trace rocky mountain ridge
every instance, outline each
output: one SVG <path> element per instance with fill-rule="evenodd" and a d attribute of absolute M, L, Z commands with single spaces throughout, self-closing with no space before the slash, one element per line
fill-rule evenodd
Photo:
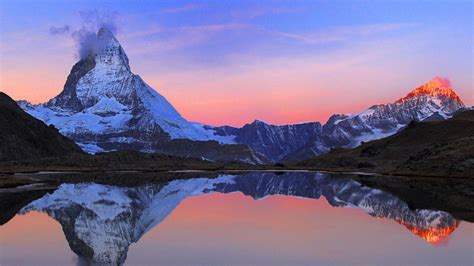
<path fill-rule="evenodd" d="M 273 161 L 295 161 L 307 159 L 328 152 L 331 148 L 344 147 L 355 147 L 364 142 L 390 136 L 408 125 L 411 121 L 440 120 L 451 117 L 457 111 L 466 107 L 446 80 L 437 77 L 429 82 L 411 91 L 404 97 L 392 103 L 375 105 L 359 113 L 349 115 L 343 114 L 336 114 L 330 117 L 326 124 L 322 125 L 318 122 L 280 126 L 272 125 L 257 121 L 239 128 L 223 127 L 216 127 L 212 128 L 217 135 L 234 138 L 237 143 L 242 143 L 263 154 Z"/>

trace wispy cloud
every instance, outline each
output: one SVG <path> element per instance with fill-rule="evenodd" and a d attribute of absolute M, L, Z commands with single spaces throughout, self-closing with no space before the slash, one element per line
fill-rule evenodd
<path fill-rule="evenodd" d="M 286 39 L 310 45 L 352 41 L 360 38 L 374 36 L 378 34 L 399 30 L 412 25 L 408 23 L 375 24 L 356 26 L 334 27 L 305 32 L 287 32 L 272 30 L 260 25 L 245 23 L 222 23 L 220 24 L 213 24 L 170 27 L 163 27 L 156 25 L 141 31 L 126 33 L 123 37 L 128 39 L 137 38 L 144 38 L 143 42 L 139 43 L 132 52 L 140 54 L 147 53 L 167 51 L 189 47 L 196 45 L 204 44 L 209 41 L 218 34 L 225 32 L 244 30 L 249 32 L 253 31 L 257 36 L 275 38 Z"/>
<path fill-rule="evenodd" d="M 281 14 L 296 13 L 304 11 L 302 8 L 288 7 L 269 7 L 259 6 L 257 7 L 250 7 L 246 9 L 238 10 L 231 11 L 231 16 L 235 18 L 242 19 L 251 19 L 262 16 L 276 14 Z"/>
<path fill-rule="evenodd" d="M 153 37 L 138 43 L 131 51 L 131 53 L 140 54 L 173 50 L 197 45 L 208 42 L 214 35 L 224 32 L 247 29 L 254 27 L 252 24 L 232 23 L 224 23 L 222 24 L 212 24 L 191 26 L 169 27 L 161 27 L 157 26 L 140 32 L 133 32 L 125 35 L 124 38 L 145 37 Z"/>
<path fill-rule="evenodd" d="M 201 4 L 189 4 L 183 6 L 170 8 L 164 9 L 160 11 L 159 12 L 159 13 L 164 14 L 170 14 L 183 13 L 195 10 L 200 8 L 204 6 Z"/>
<path fill-rule="evenodd" d="M 308 44 L 319 44 L 346 41 L 358 37 L 370 36 L 381 33 L 394 31 L 402 29 L 406 27 L 412 26 L 415 24 L 405 23 L 391 23 L 387 24 L 375 24 L 356 26 L 337 27 L 318 30 L 316 31 L 300 33 L 296 33 L 277 31 L 264 29 L 269 33 L 278 37 L 286 38 L 301 42 Z"/>
<path fill-rule="evenodd" d="M 137 31 L 131 31 L 122 33 L 121 37 L 126 38 L 132 38 L 151 37 L 158 34 L 176 34 L 185 33 L 202 34 L 219 32 L 223 31 L 243 29 L 252 27 L 253 25 L 249 24 L 239 23 L 223 23 L 221 24 L 212 24 L 189 26 L 165 27 L 158 25 L 153 25 L 148 28 Z"/>
<path fill-rule="evenodd" d="M 63 25 L 65 26 L 56 27 L 58 26 L 52 26 L 50 29 L 50 33 L 53 35 L 58 35 L 70 33 L 71 29 L 72 28 L 68 25 Z"/>
<path fill-rule="evenodd" d="M 197 33 L 216 32 L 231 30 L 235 30 L 248 28 L 252 27 L 252 25 L 243 23 L 225 23 L 221 24 L 211 24 L 203 25 L 191 26 L 187 26 L 177 27 L 171 30 L 176 30 L 180 31 Z"/>

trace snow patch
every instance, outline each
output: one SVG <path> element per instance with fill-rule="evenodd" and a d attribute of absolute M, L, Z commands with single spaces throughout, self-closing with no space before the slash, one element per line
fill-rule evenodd
<path fill-rule="evenodd" d="M 222 144 L 236 144 L 236 136 L 232 135 L 223 136 L 217 135 L 216 136 L 215 132 L 212 127 L 211 127 L 207 125 L 195 122 L 192 122 L 192 125 L 199 131 L 206 136 L 209 140 L 213 140 L 217 141 Z"/>
<path fill-rule="evenodd" d="M 83 151 L 90 154 L 94 154 L 102 152 L 105 152 L 105 150 L 100 147 L 96 144 L 92 143 L 77 143 Z"/>

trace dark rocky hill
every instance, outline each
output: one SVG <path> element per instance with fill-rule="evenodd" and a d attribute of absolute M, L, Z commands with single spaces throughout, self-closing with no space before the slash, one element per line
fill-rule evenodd
<path fill-rule="evenodd" d="M 359 170 L 386 173 L 430 175 L 435 176 L 447 176 L 474 177 L 474 109 L 458 113 L 452 118 L 444 121 L 412 122 L 403 130 L 389 137 L 365 143 L 354 149 L 334 149 L 329 153 L 298 163 L 297 166 L 324 169 Z"/>
<path fill-rule="evenodd" d="M 71 140 L 61 135 L 55 127 L 48 126 L 41 121 L 31 116 L 21 109 L 14 100 L 4 93 L 0 91 L 0 161 L 23 161 L 48 157 L 54 157 L 67 155 L 75 153 L 83 153 L 83 151 Z"/>

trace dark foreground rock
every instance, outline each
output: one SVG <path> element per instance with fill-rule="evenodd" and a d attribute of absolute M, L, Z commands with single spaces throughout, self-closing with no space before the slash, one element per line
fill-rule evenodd
<path fill-rule="evenodd" d="M 73 154 L 82 154 L 83 152 L 73 141 L 61 135 L 56 128 L 47 126 L 41 121 L 32 117 L 20 108 L 15 101 L 5 94 L 0 91 L 0 161 L 15 160 L 21 161 L 38 159 L 46 157 L 55 157 Z"/>

